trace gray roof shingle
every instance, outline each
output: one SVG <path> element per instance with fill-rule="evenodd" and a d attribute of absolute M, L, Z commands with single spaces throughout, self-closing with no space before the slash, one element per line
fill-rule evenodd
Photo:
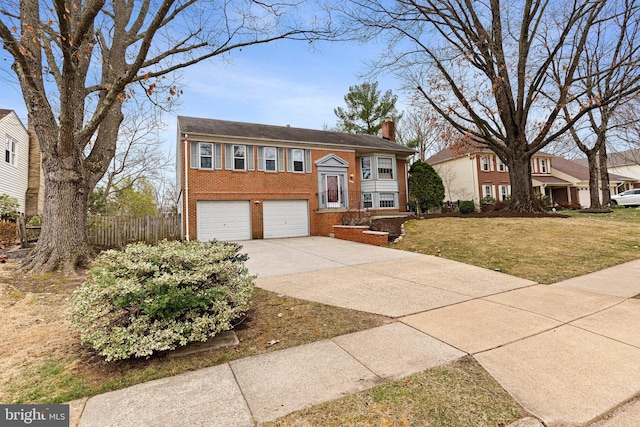
<path fill-rule="evenodd" d="M 178 116 L 178 126 L 179 132 L 188 134 L 199 135 L 248 138 L 297 143 L 322 144 L 352 147 L 358 149 L 380 150 L 400 153 L 413 154 L 414 150 L 391 141 L 373 135 L 351 134 L 337 132 L 290 127 L 258 124 L 181 116 Z"/>

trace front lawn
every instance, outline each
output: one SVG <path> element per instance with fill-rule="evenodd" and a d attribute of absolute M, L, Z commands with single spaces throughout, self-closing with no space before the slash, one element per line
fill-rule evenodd
<path fill-rule="evenodd" d="M 490 269 L 497 269 L 505 273 L 545 284 L 553 283 L 592 272 L 640 258 L 640 209 L 615 209 L 611 214 L 587 214 L 574 211 L 562 211 L 570 218 L 552 217 L 530 218 L 437 218 L 405 222 L 406 236 L 394 248 L 438 256 Z"/>
<path fill-rule="evenodd" d="M 208 351 L 177 358 L 158 356 L 147 359 L 127 360 L 108 363 L 91 348 L 80 346 L 78 333 L 70 329 L 67 320 L 71 294 L 83 279 L 72 279 L 54 274 L 36 277 L 26 277 L 17 271 L 17 263 L 0 264 L 0 310 L 3 325 L 0 329 L 0 393 L 0 403 L 60 403 L 117 389 L 151 380 L 223 363 L 236 359 L 325 339 L 382 325 L 390 321 L 386 317 L 294 299 L 258 289 L 254 292 L 247 318 L 235 329 L 240 342 L 238 347 Z"/>

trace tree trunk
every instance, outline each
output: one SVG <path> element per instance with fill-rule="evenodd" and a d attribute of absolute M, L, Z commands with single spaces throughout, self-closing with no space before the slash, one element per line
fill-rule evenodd
<path fill-rule="evenodd" d="M 598 168 L 596 158 L 596 152 L 592 150 L 588 150 L 584 151 L 587 156 L 589 173 L 590 209 L 601 209 L 602 205 L 600 201 L 600 197 L 598 189 Z"/>
<path fill-rule="evenodd" d="M 66 163 L 57 159 L 53 161 L 45 159 L 42 164 L 45 175 L 45 200 L 43 212 L 43 227 L 35 251 L 26 261 L 22 269 L 29 270 L 31 274 L 40 274 L 52 271 L 59 271 L 67 275 L 74 275 L 76 268 L 87 267 L 93 256 L 93 252 L 88 243 L 86 224 L 86 217 L 89 189 L 80 170 L 81 164 L 77 161 L 70 161 Z"/>
<path fill-rule="evenodd" d="M 509 206 L 509 211 L 522 212 L 543 212 L 543 208 L 535 199 L 532 187 L 530 155 L 524 153 L 516 154 L 509 156 L 506 159 L 509 172 L 511 187 L 511 198 Z"/>
<path fill-rule="evenodd" d="M 611 202 L 610 179 L 609 179 L 607 155 L 606 143 L 603 143 L 600 148 L 598 153 L 599 157 L 599 168 L 601 184 L 602 205 L 609 205 Z"/>

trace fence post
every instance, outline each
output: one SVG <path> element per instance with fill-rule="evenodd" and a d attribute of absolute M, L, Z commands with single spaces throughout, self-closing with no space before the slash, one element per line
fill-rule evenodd
<path fill-rule="evenodd" d="M 21 215 L 17 218 L 18 231 L 19 231 L 20 244 L 21 248 L 27 248 L 28 246 L 28 237 L 26 232 L 25 217 Z"/>

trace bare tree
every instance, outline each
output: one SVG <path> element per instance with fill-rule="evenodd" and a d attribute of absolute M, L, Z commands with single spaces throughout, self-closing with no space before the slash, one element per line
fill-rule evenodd
<path fill-rule="evenodd" d="M 398 140 L 410 148 L 417 149 L 417 158 L 424 161 L 431 155 L 455 143 L 459 138 L 459 134 L 434 110 L 429 106 L 422 103 L 416 102 L 405 112 L 401 125 L 397 127 Z"/>
<path fill-rule="evenodd" d="M 243 0 L 212 1 L 180 0 L 136 1 L 114 0 L 58 0 L 54 1 L 22 0 L 3 2 L 0 12 L 0 37 L 3 47 L 13 59 L 12 69 L 17 76 L 28 110 L 29 122 L 33 124 L 41 146 L 43 171 L 45 176 L 45 198 L 42 232 L 34 253 L 23 267 L 35 273 L 57 270 L 72 274 L 77 266 L 85 266 L 93 255 L 86 236 L 86 212 L 88 195 L 106 171 L 116 151 L 116 143 L 123 116 L 123 106 L 131 96 L 152 96 L 163 89 L 163 78 L 175 71 L 209 58 L 226 54 L 234 50 L 282 39 L 310 40 L 329 35 L 310 17 L 306 15 L 302 25 L 296 18 L 296 3 Z M 167 87 L 163 97 L 175 96 L 177 88 Z M 325 29 L 331 21 L 321 21 Z"/>
<path fill-rule="evenodd" d="M 450 202 L 454 202 L 451 191 L 454 183 L 457 178 L 457 174 L 452 164 L 448 163 L 442 163 L 434 166 L 434 167 L 441 179 L 445 188 L 447 195 L 447 200 Z"/>
<path fill-rule="evenodd" d="M 351 0 L 352 9 L 346 11 L 351 20 L 349 24 L 362 37 L 387 37 L 390 45 L 378 66 L 393 70 L 406 80 L 408 86 L 413 86 L 436 111 L 473 144 L 491 148 L 508 167 L 512 191 L 510 208 L 517 211 L 538 211 L 531 184 L 531 157 L 568 130 L 573 123 L 558 124 L 558 117 L 566 105 L 572 106 L 584 92 L 573 90 L 579 77 L 576 72 L 584 54 L 587 43 L 595 25 L 613 18 L 605 14 L 605 0 L 578 0 L 570 2 L 554 2 L 547 0 L 499 1 L 474 2 L 469 0 L 398 0 L 391 5 L 383 0 Z M 552 68 L 558 59 L 562 59 L 561 84 L 557 86 L 551 77 Z M 571 119 L 578 120 L 589 110 L 583 110 Z"/>
<path fill-rule="evenodd" d="M 589 171 L 589 180 L 591 208 L 597 209 L 610 202 L 610 192 L 607 165 L 607 136 L 620 127 L 628 126 L 619 114 L 619 110 L 640 92 L 640 72 L 636 64 L 640 58 L 640 6 L 637 0 L 623 0 L 608 3 L 606 8 L 612 8 L 608 13 L 613 19 L 595 25 L 577 73 L 580 77 L 577 85 L 584 93 L 573 106 L 564 106 L 563 111 L 565 122 L 573 123 L 569 132 L 576 145 L 587 156 Z M 553 73 L 557 82 L 561 81 L 562 60 L 558 60 L 553 68 Z M 581 120 L 574 120 L 573 116 L 586 109 L 587 113 Z M 600 175 L 602 202 L 598 189 L 598 179 Z"/>
<path fill-rule="evenodd" d="M 155 103 L 145 102 L 129 102 L 123 106 L 124 118 L 119 130 L 118 141 L 115 154 L 102 178 L 95 187 L 101 190 L 102 196 L 106 199 L 112 198 L 117 191 L 125 190 L 130 186 L 135 185 L 137 181 L 143 178 L 155 188 L 165 180 L 164 176 L 170 172 L 169 168 L 174 166 L 174 160 L 162 148 L 160 138 L 160 132 L 167 126 L 162 122 L 161 111 Z M 127 185 L 123 185 L 126 181 Z"/>

